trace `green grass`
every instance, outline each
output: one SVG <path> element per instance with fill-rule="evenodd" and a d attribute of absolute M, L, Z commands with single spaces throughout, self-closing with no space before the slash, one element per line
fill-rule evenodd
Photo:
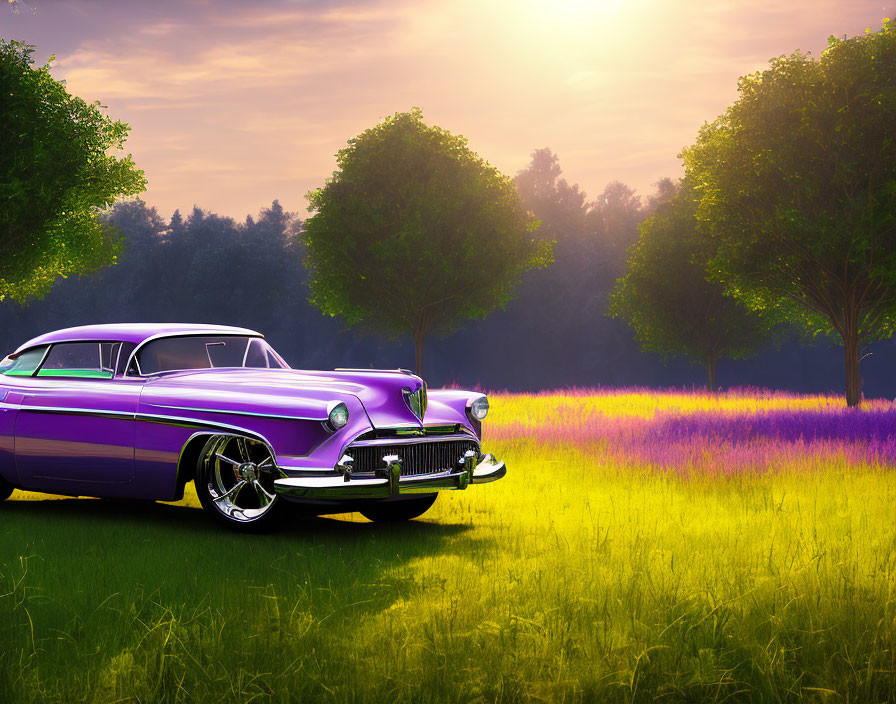
<path fill-rule="evenodd" d="M 819 471 L 691 479 L 609 463 L 572 446 L 548 449 L 522 437 L 489 445 L 508 461 L 509 476 L 497 484 L 443 494 L 423 520 L 397 526 L 374 525 L 357 518 L 298 519 L 276 534 L 246 537 L 217 529 L 195 506 L 195 496 L 178 505 L 137 506 L 91 500 L 42 501 L 20 492 L 0 507 L 0 702 L 215 702 L 726 701 L 896 702 L 896 474 L 885 469 L 831 465 Z"/>

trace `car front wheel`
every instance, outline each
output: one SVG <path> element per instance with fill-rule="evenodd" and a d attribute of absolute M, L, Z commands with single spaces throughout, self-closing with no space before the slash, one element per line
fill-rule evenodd
<path fill-rule="evenodd" d="M 196 471 L 195 484 L 197 495 L 204 509 L 224 524 L 238 529 L 255 530 L 269 526 L 278 509 L 278 497 L 274 490 L 274 481 L 277 475 L 276 463 L 268 446 L 264 443 L 247 437 L 232 435 L 216 435 L 209 439 L 200 454 Z"/>
<path fill-rule="evenodd" d="M 7 499 L 14 492 L 14 487 L 2 478 L 0 478 L 0 501 Z"/>
<path fill-rule="evenodd" d="M 393 501 L 382 501 L 365 506 L 360 512 L 366 518 L 374 522 L 396 522 L 412 520 L 424 514 L 434 503 L 437 497 L 436 493 L 412 498 L 405 498 Z"/>

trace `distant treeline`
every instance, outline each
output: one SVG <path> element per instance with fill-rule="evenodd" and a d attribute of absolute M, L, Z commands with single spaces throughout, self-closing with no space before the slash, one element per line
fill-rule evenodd
<path fill-rule="evenodd" d="M 391 342 L 374 334 L 347 332 L 340 320 L 326 317 L 308 303 L 303 253 L 295 238 L 302 222 L 277 203 L 241 223 L 197 208 L 184 217 L 178 212 L 167 222 L 140 200 L 118 204 L 107 218 L 121 236 L 123 248 L 117 263 L 90 276 L 58 280 L 45 299 L 22 306 L 8 299 L 0 304 L 0 342 L 7 353 L 27 339 L 44 331 L 86 323 L 134 321 L 176 321 L 230 324 L 259 329 L 293 366 L 305 368 L 414 366 L 411 341 Z M 427 341 L 427 379 L 432 386 L 453 383 L 519 390 L 569 386 L 624 385 L 703 385 L 703 371 L 682 360 L 666 364 L 639 350 L 626 323 L 606 317 L 608 298 L 625 265 L 626 251 L 638 239 L 638 226 L 675 187 L 670 180 L 659 181 L 656 193 L 643 201 L 630 187 L 615 181 L 594 199 L 563 179 L 557 157 L 545 149 L 534 152 L 532 164 L 516 177 L 517 186 L 526 205 L 542 223 L 537 236 L 554 241 L 555 264 L 526 274 L 515 301 L 481 321 L 470 321 L 456 335 Z M 789 341 L 750 360 L 721 363 L 718 380 L 722 386 L 760 385 L 804 391 L 831 391 L 841 388 L 843 351 L 824 341 L 809 347 Z M 862 365 L 867 396 L 896 396 L 896 347 L 890 342 L 876 344 Z"/>

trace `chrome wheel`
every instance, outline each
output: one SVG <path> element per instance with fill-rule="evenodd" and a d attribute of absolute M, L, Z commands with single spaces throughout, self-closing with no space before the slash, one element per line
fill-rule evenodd
<path fill-rule="evenodd" d="M 274 490 L 274 481 L 277 476 L 276 464 L 269 448 L 265 443 L 241 436 L 224 436 L 213 437 L 206 445 L 201 462 L 201 498 L 204 504 L 215 509 L 221 516 L 235 523 L 249 523 L 257 521 L 272 511 L 278 498 Z"/>

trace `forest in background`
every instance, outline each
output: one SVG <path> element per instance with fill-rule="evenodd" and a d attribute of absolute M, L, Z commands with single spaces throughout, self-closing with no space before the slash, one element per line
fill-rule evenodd
<path fill-rule="evenodd" d="M 262 331 L 293 367 L 413 367 L 413 344 L 408 340 L 390 341 L 372 332 L 348 331 L 340 319 L 325 316 L 309 304 L 303 249 L 295 238 L 302 221 L 276 203 L 241 223 L 197 208 L 166 221 L 140 200 L 118 203 L 107 218 L 123 238 L 118 263 L 91 275 L 58 280 L 46 298 L 23 305 L 7 299 L 0 304 L 0 344 L 6 354 L 35 334 L 72 325 L 105 322 L 181 321 L 241 325 Z M 554 241 L 554 264 L 525 274 L 514 301 L 482 320 L 470 320 L 448 338 L 426 340 L 427 380 L 433 387 L 454 383 L 492 389 L 531 390 L 572 386 L 642 386 L 702 385 L 703 371 L 682 358 L 666 362 L 640 350 L 627 324 L 606 317 L 607 300 L 624 269 L 627 249 L 638 239 L 638 226 L 673 189 L 671 180 L 659 181 L 656 192 L 643 200 L 626 185 L 615 181 L 594 199 L 563 178 L 559 160 L 549 149 L 536 150 L 531 165 L 514 179 L 524 203 L 542 223 L 536 236 Z M 763 386 L 800 391 L 835 391 L 842 385 L 842 350 L 825 339 L 799 340 L 795 332 L 749 360 L 723 360 L 719 367 L 720 386 Z M 892 340 L 869 346 L 862 364 L 865 396 L 896 396 L 896 347 Z"/>

